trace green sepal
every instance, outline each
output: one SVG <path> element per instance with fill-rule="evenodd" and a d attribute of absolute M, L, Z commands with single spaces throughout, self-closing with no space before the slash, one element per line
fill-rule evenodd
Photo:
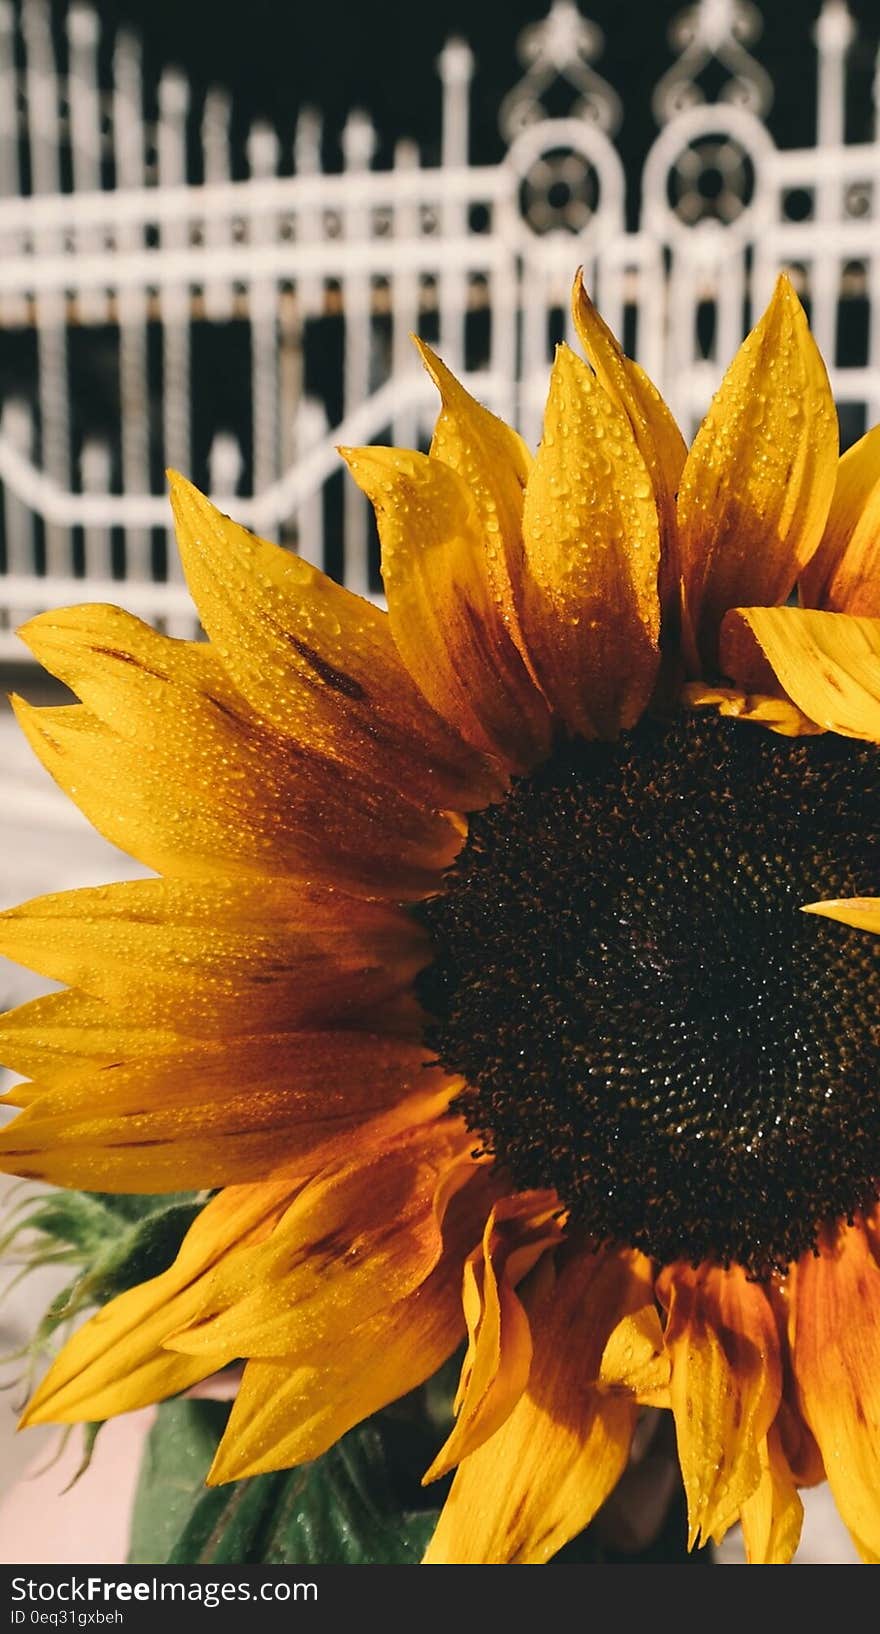
<path fill-rule="evenodd" d="M 106 1421 L 92 1421 L 82 1424 L 82 1448 L 80 1462 L 76 1470 L 64 1489 L 65 1493 L 70 1491 L 87 1472 L 91 1465 L 98 1436 Z"/>
<path fill-rule="evenodd" d="M 207 1193 L 177 1193 L 154 1196 L 120 1196 L 59 1190 L 25 1198 L 7 1212 L 5 1230 L 0 1231 L 0 1255 L 13 1250 L 20 1267 L 18 1278 L 46 1265 L 70 1265 L 74 1272 L 72 1279 L 54 1298 L 38 1322 L 32 1339 L 20 1354 L 38 1359 L 59 1327 L 89 1307 L 100 1306 L 130 1288 L 161 1273 L 173 1262 L 185 1234 L 207 1200 Z"/>

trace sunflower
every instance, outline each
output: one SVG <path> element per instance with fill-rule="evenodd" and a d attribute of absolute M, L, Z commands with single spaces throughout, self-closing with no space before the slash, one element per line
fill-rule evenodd
<path fill-rule="evenodd" d="M 3 1168 L 61 1185 L 111 1192 L 216 1188 L 169 1270 L 111 1302 L 68 1341 L 30 1402 L 25 1422 L 99 1420 L 181 1391 L 237 1358 L 247 1365 L 209 1480 L 220 1482 L 313 1460 L 354 1425 L 425 1381 L 466 1341 L 453 1428 L 425 1480 L 456 1471 L 426 1561 L 540 1564 L 589 1522 L 621 1477 L 644 1405 L 672 1412 L 693 1546 L 741 1522 L 751 1562 L 787 1562 L 800 1536 L 800 1488 L 826 1477 L 864 1560 L 880 1560 L 880 895 L 880 427 L 838 459 L 836 419 L 826 372 L 786 277 L 733 361 L 689 452 L 657 389 L 620 348 L 576 281 L 573 316 L 589 361 L 559 347 L 537 456 L 420 347 L 443 404 L 429 454 L 378 447 L 341 451 L 378 517 L 387 614 L 226 518 L 182 478 L 171 478 L 180 552 L 208 643 L 173 641 L 112 606 L 44 613 L 22 631 L 32 651 L 82 702 L 16 712 L 38 756 L 96 826 L 160 877 L 43 897 L 3 915 L 2 951 L 67 986 L 8 1015 L 1 1034 L 6 1061 L 26 1078 L 7 1098 L 22 1109 L 0 1137 Z"/>

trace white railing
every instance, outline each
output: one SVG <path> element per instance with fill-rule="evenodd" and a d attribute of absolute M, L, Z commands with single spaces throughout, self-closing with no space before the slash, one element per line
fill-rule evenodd
<path fill-rule="evenodd" d="M 342 134 L 342 170 L 325 172 L 319 116 L 303 111 L 289 156 L 271 129 L 256 125 L 246 143 L 247 180 L 233 181 L 229 98 L 217 90 L 192 110 L 187 82 L 173 69 L 145 87 L 136 38 L 122 33 L 114 43 L 111 84 L 100 82 L 98 20 L 79 2 L 67 12 L 67 74 L 58 73 L 48 0 L 0 1 L 0 344 L 23 363 L 0 412 L 0 517 L 5 555 L 0 581 L 0 657 L 23 656 L 11 630 L 28 612 L 82 598 L 114 600 L 180 634 L 193 631 L 193 615 L 168 538 L 162 469 L 179 465 L 252 528 L 291 544 L 363 593 L 378 593 L 370 520 L 363 498 L 340 478 L 336 443 L 383 440 L 412 444 L 427 437 L 435 398 L 407 340 L 411 329 L 423 331 L 484 400 L 536 441 L 553 342 L 569 334 L 568 289 L 579 262 L 604 311 L 691 429 L 781 265 L 795 272 L 851 438 L 880 416 L 880 144 L 843 141 L 852 22 L 842 0 L 825 0 L 816 29 L 816 143 L 802 150 L 779 150 L 764 123 L 773 87 L 751 52 L 760 19 L 746 0 L 698 0 L 673 27 L 674 63 L 662 74 L 653 100 L 660 131 L 645 159 L 635 210 L 614 138 L 623 106 L 593 66 L 603 41 L 572 0 L 559 0 L 521 39 L 525 74 L 498 111 L 507 151 L 497 166 L 469 164 L 471 54 L 462 42 L 451 41 L 438 60 L 443 94 L 440 166 L 425 167 L 414 143 L 399 142 L 391 169 L 373 170 L 375 135 L 367 115 L 353 112 Z M 699 76 L 712 58 L 727 72 L 719 101 L 703 102 Z M 81 386 L 84 342 L 102 369 L 104 401 Z M 560 79 L 571 92 L 564 117 L 547 117 L 544 98 Z M 339 369 L 316 340 L 319 324 L 334 330 Z M 310 354 L 320 351 L 317 379 L 310 378 Z"/>

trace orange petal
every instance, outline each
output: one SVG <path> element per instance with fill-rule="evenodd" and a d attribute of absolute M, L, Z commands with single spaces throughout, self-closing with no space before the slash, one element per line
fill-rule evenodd
<path fill-rule="evenodd" d="M 656 500 L 662 540 L 660 583 L 664 617 L 677 616 L 680 580 L 676 511 L 676 496 L 687 453 L 686 444 L 672 414 L 656 387 L 638 364 L 627 358 L 609 327 L 604 322 L 587 295 L 581 268 L 575 278 L 572 301 L 574 324 L 588 358 L 604 390 L 629 418 L 638 448 L 650 476 Z"/>
<path fill-rule="evenodd" d="M 456 1425 L 423 1479 L 427 1483 L 442 1476 L 487 1440 L 507 1418 L 527 1386 L 533 1350 L 528 1319 L 514 1288 L 514 1280 L 525 1275 L 548 1247 L 561 1240 L 557 1200 L 549 1193 L 529 1193 L 498 1201 L 487 1222 L 482 1244 L 465 1263 L 463 1297 L 469 1340 L 455 1405 Z"/>
<path fill-rule="evenodd" d="M 285 735 L 372 779 L 379 774 L 389 787 L 436 806 L 467 810 L 483 804 L 500 791 L 496 768 L 462 741 L 428 706 L 411 681 L 395 647 L 386 613 L 346 590 L 300 558 L 254 536 L 222 514 L 183 477 L 170 473 L 172 507 L 184 570 L 204 626 L 233 681 L 260 714 Z"/>
<path fill-rule="evenodd" d="M 782 1453 L 798 1488 L 815 1486 L 826 1478 L 820 1451 L 799 1407 L 797 1389 L 792 1363 L 789 1335 L 790 1319 L 790 1289 L 788 1278 L 769 1284 L 766 1290 L 776 1317 L 783 1364 L 782 1396 L 772 1433 L 778 1435 Z"/>
<path fill-rule="evenodd" d="M 233 1411 L 209 1476 L 211 1484 L 296 1465 L 318 1457 L 351 1427 L 423 1383 L 444 1363 L 462 1338 L 461 1280 L 464 1261 L 478 1239 L 499 1187 L 490 1166 L 475 1170 L 468 1184 L 453 1196 L 443 1220 L 443 1249 L 435 1269 L 423 1283 L 399 1301 L 384 1306 L 360 1326 L 346 1331 L 340 1323 L 317 1352 L 308 1358 L 258 1359 L 248 1363 Z"/>
<path fill-rule="evenodd" d="M 141 1407 L 187 1388 L 232 1358 L 225 1355 L 191 1357 L 164 1350 L 165 1337 L 200 1307 L 210 1275 L 226 1255 L 238 1252 L 267 1232 L 290 1201 L 293 1188 L 289 1179 L 276 1184 L 236 1187 L 222 1192 L 208 1204 L 190 1228 L 173 1265 L 165 1273 L 113 1299 L 72 1336 L 53 1363 L 29 1404 L 22 1423 L 60 1423 L 99 1420 Z"/>
<path fill-rule="evenodd" d="M 665 1340 L 672 1364 L 670 1399 L 675 1420 L 680 1463 L 688 1501 L 689 1547 L 713 1537 L 718 1542 L 762 1480 L 760 1448 L 775 1417 L 781 1394 L 781 1355 L 776 1320 L 764 1291 L 736 1265 L 727 1270 L 706 1264 L 696 1269 L 679 1263 L 662 1271 L 656 1291 L 669 1312 Z"/>
<path fill-rule="evenodd" d="M 804 606 L 871 617 L 880 617 L 880 425 L 870 431 L 843 455 L 838 464 L 836 484 L 824 534 L 819 547 L 805 569 L 800 582 L 801 601 Z"/>
<path fill-rule="evenodd" d="M 554 708 L 570 730 L 586 736 L 612 738 L 639 719 L 650 696 L 658 667 L 659 607 L 657 586 L 660 548 L 657 512 L 649 475 L 626 415 L 609 397 L 590 370 L 565 346 L 559 347 L 553 371 L 541 446 L 526 489 L 524 528 L 527 575 L 523 591 L 522 628 L 537 675 Z"/>
<path fill-rule="evenodd" d="M 775 1426 L 786 1461 L 799 1488 L 816 1486 L 826 1479 L 823 1460 L 814 1436 L 805 1422 L 796 1400 L 796 1387 L 792 1376 L 791 1382 L 784 1381 L 784 1392 Z"/>
<path fill-rule="evenodd" d="M 414 452 L 376 447 L 341 450 L 355 480 L 374 505 L 382 550 L 382 569 L 393 636 L 410 675 L 433 708 L 471 744 L 496 756 L 507 768 L 521 773 L 547 755 L 550 745 L 550 718 L 546 702 L 534 685 L 508 629 L 490 577 L 483 518 L 464 479 L 440 460 Z"/>
<path fill-rule="evenodd" d="M 824 730 L 802 713 L 789 699 L 771 694 L 750 692 L 731 687 L 713 686 L 703 682 L 691 682 L 682 687 L 681 700 L 686 708 L 715 708 L 720 715 L 759 725 L 780 735 L 791 737 L 819 734 Z"/>
<path fill-rule="evenodd" d="M 726 619 L 722 637 L 722 663 L 725 671 L 739 681 L 748 639 L 752 639 L 772 668 L 784 690 L 802 712 L 824 729 L 874 742 L 880 741 L 880 620 L 787 607 L 750 607 L 733 610 Z"/>
<path fill-rule="evenodd" d="M 644 1302 L 643 1257 L 624 1251 L 587 1253 L 576 1247 L 561 1255 L 557 1275 L 549 1258 L 542 1261 L 522 1296 L 532 1335 L 533 1359 L 527 1388 L 501 1427 L 460 1465 L 425 1558 L 426 1564 L 543 1564 L 590 1521 L 626 1466 L 638 1408 L 628 1396 L 603 1393 L 596 1386 L 607 1337 L 625 1313 Z"/>
<path fill-rule="evenodd" d="M 855 928 L 880 934 L 880 898 L 863 898 L 855 897 L 847 899 L 830 899 L 809 904 L 803 906 L 802 911 L 830 918 Z"/>
<path fill-rule="evenodd" d="M 226 885 L 218 882 L 146 879 L 52 894 L 0 913 L 0 948 L 7 957 L 128 1011 L 130 1020 L 142 1018 L 162 1028 L 208 1037 L 242 1031 L 285 1030 L 305 1024 L 353 1025 L 381 1019 L 381 1005 L 400 996 L 430 957 L 429 940 L 408 914 L 387 904 L 357 900 L 301 883 L 257 881 Z"/>
<path fill-rule="evenodd" d="M 838 1510 L 865 1558 L 880 1559 L 880 1266 L 864 1223 L 827 1234 L 817 1255 L 805 1254 L 791 1272 L 791 1339 L 793 1363 L 802 1411 L 819 1445 Z"/>
<path fill-rule="evenodd" d="M 693 675 L 715 668 L 719 625 L 730 607 L 753 603 L 764 605 L 784 602 L 821 539 L 833 492 L 837 459 L 837 421 L 826 371 L 793 288 L 784 274 L 762 319 L 741 346 L 727 372 L 691 448 L 681 478 L 678 499 L 679 533 L 684 587 L 686 656 Z"/>
<path fill-rule="evenodd" d="M 331 1348 L 379 1310 L 405 1297 L 429 1276 L 441 1254 L 443 1217 L 452 1193 L 469 1180 L 474 1168 L 469 1153 L 474 1141 L 460 1119 L 443 1117 L 441 1108 L 435 1120 L 422 1123 L 389 1142 L 359 1147 L 357 1135 L 349 1144 L 350 1153 L 319 1173 L 300 1193 L 268 1239 L 232 1269 L 228 1280 L 219 1271 L 199 1319 L 174 1341 L 174 1347 L 191 1353 L 214 1352 L 232 1346 L 235 1354 L 252 1358 L 286 1356 L 298 1362 Z"/>
<path fill-rule="evenodd" d="M 792 1474 L 785 1457 L 777 1430 L 773 1425 L 759 1448 L 761 1475 L 759 1483 L 753 1494 L 743 1503 L 740 1516 L 748 1564 L 789 1564 L 799 1544 L 803 1517 L 803 1508 Z"/>
<path fill-rule="evenodd" d="M 265 1178 L 282 1168 L 325 1161 L 337 1143 L 356 1144 L 361 1130 L 383 1113 L 411 1116 L 424 1100 L 441 1117 L 457 1085 L 426 1066 L 423 1046 L 352 1032 L 326 1033 L 303 1032 L 203 1042 L 178 1040 L 178 1049 L 139 1060 L 110 1062 L 46 1087 L 36 1083 L 21 1115 L 0 1129 L 0 1170 L 93 1191 L 146 1192 L 207 1188 Z"/>

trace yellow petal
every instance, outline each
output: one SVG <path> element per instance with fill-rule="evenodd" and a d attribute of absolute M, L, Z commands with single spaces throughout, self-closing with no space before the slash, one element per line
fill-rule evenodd
<path fill-rule="evenodd" d="M 86 1190 L 148 1192 L 213 1187 L 259 1179 L 287 1166 L 324 1162 L 339 1144 L 355 1145 L 363 1128 L 395 1107 L 413 1118 L 424 1100 L 441 1117 L 458 1082 L 426 1067 L 423 1046 L 355 1032 L 303 1032 L 212 1041 L 178 1041 L 177 1050 L 139 1060 L 110 1062 L 44 1087 L 36 1083 L 21 1115 L 0 1129 L 0 1170 Z"/>
<path fill-rule="evenodd" d="M 602 1354 L 609 1334 L 623 1315 L 644 1297 L 641 1276 L 633 1273 L 641 1258 L 622 1251 L 590 1254 L 577 1250 L 562 1258 L 557 1276 L 545 1258 L 522 1295 L 532 1334 L 533 1357 L 527 1389 L 497 1432 L 461 1463 L 425 1558 L 425 1564 L 543 1564 L 591 1520 L 626 1466 L 637 1409 L 630 1397 L 605 1394 L 596 1388 Z"/>
<path fill-rule="evenodd" d="M 691 682 L 682 687 L 681 699 L 686 708 L 715 708 L 720 715 L 760 725 L 783 736 L 792 737 L 819 734 L 824 730 L 802 713 L 789 699 L 769 694 L 756 693 L 730 687 L 715 686 L 702 682 Z"/>
<path fill-rule="evenodd" d="M 180 1047 L 180 1036 L 172 1030 L 162 1029 L 151 1017 L 136 1022 L 125 1007 L 121 1013 L 81 992 L 55 992 L 22 1005 L 0 1017 L 0 1060 L 8 1069 L 52 1084 L 81 1072 L 85 1068 L 99 1068 L 121 1059 L 153 1057 L 173 1052 Z"/>
<path fill-rule="evenodd" d="M 438 873 L 454 859 L 461 842 L 460 829 L 449 821 L 396 798 L 392 792 L 362 787 L 311 755 L 278 757 L 278 744 L 252 739 L 245 749 L 230 736 L 217 744 L 199 731 L 181 738 L 169 687 L 167 715 L 154 717 L 153 732 L 141 742 L 120 737 L 81 706 L 36 709 L 13 698 L 14 711 L 34 752 L 62 788 L 106 838 L 156 871 L 188 878 L 307 876 L 366 895 L 423 896 L 436 889 Z"/>
<path fill-rule="evenodd" d="M 22 1420 L 22 1427 L 43 1423 L 71 1423 L 104 1420 L 182 1392 L 224 1365 L 230 1358 L 224 1355 L 182 1356 L 161 1348 L 169 1327 L 185 1321 L 197 1309 L 201 1298 L 197 1284 L 178 1292 L 157 1286 L 158 1278 L 119 1297 L 84 1325 L 69 1341 L 30 1402 Z"/>
<path fill-rule="evenodd" d="M 225 1356 L 185 1356 L 163 1349 L 165 1337 L 199 1307 L 212 1272 L 227 1254 L 236 1252 L 267 1231 L 291 1199 L 291 1181 L 272 1185 L 242 1186 L 220 1193 L 194 1221 L 172 1266 L 165 1273 L 115 1298 L 72 1336 L 53 1364 L 28 1405 L 23 1424 L 76 1422 L 103 1419 L 138 1408 L 185 1389 L 232 1358 Z"/>
<path fill-rule="evenodd" d="M 855 1533 L 851 1531 L 851 1536 L 856 1547 L 864 1564 L 880 1564 L 880 1552 L 876 1551 Z"/>
<path fill-rule="evenodd" d="M 386 1000 L 396 1002 L 431 956 L 427 937 L 410 917 L 391 905 L 338 896 L 305 883 L 256 881 L 225 885 L 218 882 L 149 879 L 63 892 L 38 898 L 0 914 L 0 949 L 5 955 L 53 979 L 81 988 L 96 998 L 128 1008 L 130 1018 L 143 1017 L 161 1028 L 207 1037 L 238 1031 L 279 1030 L 330 1021 L 337 1025 L 376 1021 Z"/>
<path fill-rule="evenodd" d="M 819 547 L 805 569 L 800 584 L 801 600 L 804 606 L 871 617 L 880 616 L 880 425 L 870 431 L 843 455 L 839 462 L 835 489 L 824 534 Z"/>
<path fill-rule="evenodd" d="M 631 1393 L 641 1402 L 667 1405 L 667 1395 L 671 1372 L 670 1356 L 665 1351 L 663 1333 L 655 1305 L 648 1302 L 632 1313 L 624 1316 L 611 1333 L 602 1356 L 599 1378 L 600 1385 L 608 1391 Z"/>
<path fill-rule="evenodd" d="M 231 1347 L 235 1354 L 250 1357 L 286 1357 L 299 1363 L 329 1349 L 382 1309 L 403 1298 L 428 1278 L 441 1254 L 443 1217 L 452 1191 L 469 1180 L 474 1167 L 469 1155 L 473 1142 L 461 1119 L 439 1117 L 377 1147 L 358 1150 L 357 1136 L 350 1144 L 353 1152 L 320 1173 L 300 1193 L 268 1239 L 232 1267 L 228 1279 L 219 1271 L 198 1321 L 175 1339 L 174 1346 L 189 1353 L 211 1353 Z"/>
<path fill-rule="evenodd" d="M 302 870 L 327 875 L 332 854 L 338 879 L 349 869 L 360 889 L 376 865 L 386 875 L 395 861 L 407 867 L 410 840 L 433 833 L 442 853 L 455 854 L 450 826 L 400 794 L 401 776 L 383 779 L 379 765 L 357 774 L 314 750 L 304 749 L 262 720 L 231 683 L 217 654 L 204 644 L 175 641 L 160 635 L 118 608 L 89 606 L 42 614 L 20 632 L 40 662 L 81 696 L 88 709 L 34 710 L 20 703 L 18 717 L 37 755 L 99 830 L 152 867 L 174 874 L 285 873 Z"/>
<path fill-rule="evenodd" d="M 170 484 L 178 542 L 185 573 L 204 626 L 233 681 L 258 712 L 283 733 L 370 779 L 379 775 L 388 786 L 439 807 L 472 810 L 500 791 L 496 771 L 435 715 L 413 685 L 397 653 L 386 613 L 347 591 L 300 558 L 256 537 L 223 515 L 181 476 L 171 473 Z"/>
<path fill-rule="evenodd" d="M 342 450 L 354 478 L 374 505 L 382 550 L 382 570 L 394 640 L 410 675 L 433 708 L 476 748 L 492 753 L 509 769 L 522 772 L 547 755 L 550 745 L 550 719 L 546 702 L 533 683 L 507 627 L 490 576 L 483 519 L 464 479 L 441 460 L 414 452 L 376 447 Z"/>
<path fill-rule="evenodd" d="M 481 1248 L 468 1258 L 464 1271 L 463 1302 L 469 1340 L 455 1405 L 457 1417 L 452 1432 L 424 1477 L 425 1484 L 442 1476 L 494 1434 L 513 1409 L 527 1385 L 532 1356 L 528 1317 L 514 1290 L 514 1280 L 527 1274 L 547 1247 L 561 1240 L 561 1229 L 557 1221 L 558 1206 L 550 1193 L 529 1193 L 498 1201 L 488 1219 Z"/>
<path fill-rule="evenodd" d="M 791 1323 L 792 1356 L 802 1411 L 819 1445 L 837 1508 L 865 1558 L 880 1558 L 880 1266 L 866 1226 L 861 1222 L 825 1236 L 818 1255 L 805 1254 L 792 1272 Z"/>
<path fill-rule="evenodd" d="M 706 1263 L 697 1269 L 679 1263 L 665 1269 L 658 1281 L 658 1294 L 669 1312 L 664 1340 L 672 1362 L 670 1397 L 675 1420 L 680 1464 L 688 1501 L 689 1547 L 713 1537 L 717 1542 L 737 1517 L 743 1504 L 756 1490 L 761 1478 L 760 1446 L 776 1414 L 781 1395 L 781 1357 L 776 1321 L 764 1291 L 736 1265 L 727 1270 Z"/>
<path fill-rule="evenodd" d="M 522 628 L 536 673 L 554 709 L 571 730 L 588 737 L 612 737 L 638 720 L 651 694 L 658 665 L 659 607 L 657 586 L 660 548 L 657 512 L 649 475 L 625 413 L 609 398 L 593 374 L 566 346 L 558 348 L 545 417 L 544 437 L 525 492 L 524 529 L 527 575 L 523 592 Z"/>
<path fill-rule="evenodd" d="M 740 1516 L 748 1563 L 765 1565 L 788 1564 L 796 1551 L 800 1538 L 803 1516 L 803 1507 L 774 1425 L 759 1447 L 761 1477 L 755 1492 L 743 1503 Z"/>
<path fill-rule="evenodd" d="M 880 898 L 855 897 L 846 899 L 830 899 L 809 904 L 803 906 L 802 911 L 830 918 L 852 927 L 880 934 Z"/>
<path fill-rule="evenodd" d="M 691 448 L 681 479 L 678 498 L 679 533 L 684 586 L 686 655 L 693 675 L 715 668 L 719 625 L 729 608 L 747 604 L 783 603 L 821 539 L 833 491 L 837 458 L 837 417 L 825 369 L 790 281 L 782 275 L 764 316 L 742 345 L 727 372 Z"/>
<path fill-rule="evenodd" d="M 426 368 L 441 395 L 442 404 L 431 444 L 431 455 L 456 472 L 468 486 L 477 511 L 492 588 L 504 623 L 528 668 L 530 663 L 518 620 L 524 570 L 522 532 L 523 496 L 533 457 L 520 435 L 473 398 L 424 341 L 413 337 Z"/>
<path fill-rule="evenodd" d="M 826 730 L 874 742 L 880 741 L 880 620 L 794 608 L 747 607 L 729 613 L 722 636 L 722 664 L 738 680 L 734 665 L 741 662 L 744 630 L 754 639 L 788 696 L 802 712 Z"/>
<path fill-rule="evenodd" d="M 627 358 L 610 328 L 606 325 L 586 293 L 582 268 L 575 277 L 572 301 L 574 324 L 588 359 L 607 394 L 627 415 L 654 489 L 662 540 L 660 579 L 663 614 L 677 616 L 680 585 L 676 511 L 676 496 L 688 449 L 673 416 L 656 387 L 638 364 Z"/>
<path fill-rule="evenodd" d="M 479 1238 L 498 1189 L 491 1167 L 476 1170 L 468 1184 L 453 1196 L 443 1220 L 443 1250 L 434 1271 L 419 1287 L 396 1303 L 387 1304 L 360 1326 L 346 1331 L 340 1323 L 315 1354 L 302 1363 L 295 1357 L 278 1360 L 258 1359 L 249 1362 L 230 1419 L 208 1479 L 213 1484 L 299 1464 L 318 1457 L 354 1425 L 420 1385 L 444 1363 L 463 1336 L 461 1285 L 463 1262 Z"/>

